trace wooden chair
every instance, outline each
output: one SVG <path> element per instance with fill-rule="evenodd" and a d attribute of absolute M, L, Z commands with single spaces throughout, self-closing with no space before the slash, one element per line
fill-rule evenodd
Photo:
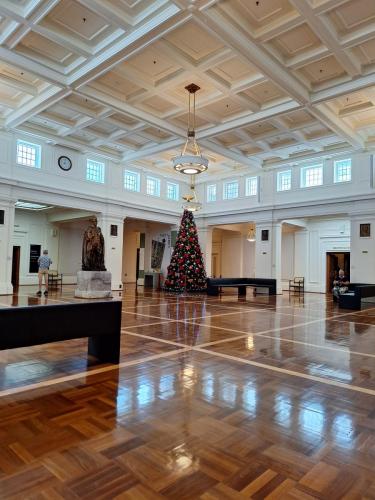
<path fill-rule="evenodd" d="M 294 292 L 292 293 L 297 293 L 299 294 L 304 293 L 304 277 L 295 277 L 291 280 L 289 280 L 289 293 Z"/>
<path fill-rule="evenodd" d="M 61 291 L 62 289 L 63 274 L 59 274 L 57 270 L 50 270 L 48 274 L 48 288 L 52 290 L 55 289 L 56 291 L 59 287 Z"/>

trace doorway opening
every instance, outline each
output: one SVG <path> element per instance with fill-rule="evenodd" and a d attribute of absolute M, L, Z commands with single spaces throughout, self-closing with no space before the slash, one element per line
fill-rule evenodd
<path fill-rule="evenodd" d="M 12 263 L 12 271 L 11 282 L 13 286 L 15 288 L 19 286 L 19 275 L 20 261 L 20 257 L 21 247 L 19 246 L 13 246 Z"/>
<path fill-rule="evenodd" d="M 338 273 L 338 269 L 344 269 L 345 274 L 350 281 L 350 252 L 327 252 L 326 279 L 326 292 L 330 293 L 333 287 L 333 282 Z"/>

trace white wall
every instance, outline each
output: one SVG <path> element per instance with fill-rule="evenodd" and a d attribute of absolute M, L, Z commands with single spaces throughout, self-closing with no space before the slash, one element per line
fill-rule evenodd
<path fill-rule="evenodd" d="M 41 198 L 33 191 L 42 189 L 47 200 L 52 204 L 56 203 L 55 192 L 77 199 L 78 204 L 83 200 L 94 200 L 122 207 L 126 206 L 142 210 L 146 207 L 154 213 L 163 214 L 179 214 L 181 210 L 181 201 L 172 201 L 166 198 L 167 181 L 172 181 L 180 184 L 180 193 L 186 192 L 188 188 L 185 177 L 174 172 L 172 166 L 169 172 L 162 174 L 155 170 L 149 170 L 134 166 L 130 164 L 117 163 L 103 157 L 92 155 L 85 155 L 70 149 L 50 145 L 36 138 L 21 134 L 0 132 L 0 180 L 10 185 L 26 187 L 28 192 L 27 200 L 38 202 Z M 42 150 L 41 161 L 41 168 L 22 166 L 16 164 L 16 146 L 17 138 L 41 145 Z M 86 163 L 88 158 L 105 163 L 105 180 L 104 184 L 93 182 L 86 180 Z M 125 168 L 138 172 L 141 176 L 140 193 L 131 192 L 124 189 L 123 177 Z M 146 175 L 151 175 L 160 179 L 161 183 L 161 196 L 157 198 L 146 194 Z M 62 171 L 58 166 L 57 160 L 62 154 L 71 158 L 73 165 L 71 170 L 67 172 Z M 91 204 L 92 211 L 99 211 L 94 208 Z"/>
<path fill-rule="evenodd" d="M 136 259 L 137 249 L 139 245 L 139 233 L 145 233 L 144 268 L 145 272 L 151 272 L 151 250 L 152 240 L 161 241 L 165 240 L 165 249 L 161 268 L 161 272 L 165 278 L 167 274 L 167 270 L 173 249 L 171 246 L 171 231 L 173 228 L 171 225 L 161 224 L 140 220 L 125 220 L 124 227 L 123 262 L 123 281 L 126 283 L 135 283 L 136 279 Z"/>
<path fill-rule="evenodd" d="M 287 232 L 283 230 L 282 234 L 281 249 L 282 254 L 281 257 L 281 271 L 282 285 L 283 289 L 288 289 L 289 281 L 291 279 L 295 276 L 295 257 L 294 252 L 295 240 L 294 231 L 289 231 Z"/>
<path fill-rule="evenodd" d="M 324 219 L 307 221 L 306 228 L 295 233 L 295 265 L 294 272 L 296 276 L 301 276 L 305 277 L 305 285 L 306 291 L 326 293 L 326 256 L 327 252 L 350 252 L 351 248 L 350 239 L 350 223 L 348 219 L 334 218 L 336 219 Z M 351 262 L 356 258 L 351 255 Z"/>
<path fill-rule="evenodd" d="M 242 239 L 243 251 L 243 277 L 255 277 L 255 242 L 249 242 L 244 238 Z"/>
<path fill-rule="evenodd" d="M 13 287 L 11 283 L 12 269 L 12 241 L 14 225 L 14 220 L 15 212 L 13 200 L 0 200 L 0 210 L 4 212 L 4 217 L 2 222 L 0 225 L 0 294 L 11 294 L 13 291 Z M 0 184 L 0 194 L 3 187 Z"/>
<path fill-rule="evenodd" d="M 53 262 L 52 268 L 57 268 L 59 251 L 58 247 L 59 243 L 58 231 L 55 237 L 53 231 L 57 229 L 55 225 L 48 223 L 47 212 L 39 212 L 20 210 L 16 209 L 15 213 L 14 228 L 12 239 L 12 246 L 20 246 L 20 260 L 19 285 L 35 284 L 38 282 L 37 273 L 29 273 L 29 265 L 30 245 L 41 245 L 41 250 L 48 249 L 51 258 Z"/>
<path fill-rule="evenodd" d="M 77 272 L 81 269 L 82 261 L 82 247 L 83 235 L 88 223 L 86 222 L 70 222 L 72 223 L 62 224 L 59 227 L 59 239 L 58 266 L 51 266 L 63 274 L 63 283 L 76 283 Z"/>
<path fill-rule="evenodd" d="M 130 227 L 126 223 L 124 224 L 123 259 L 123 283 L 136 283 L 136 272 L 137 250 L 139 247 L 140 232 Z"/>
<path fill-rule="evenodd" d="M 318 201 L 330 202 L 334 199 L 340 199 L 368 195 L 374 196 L 375 192 L 374 185 L 374 168 L 371 154 L 361 153 L 349 155 L 352 160 L 352 178 L 351 182 L 334 183 L 333 169 L 334 161 L 348 157 L 348 155 L 327 160 L 304 162 L 295 166 L 288 165 L 260 172 L 249 169 L 244 169 L 238 175 L 228 174 L 219 176 L 214 180 L 208 180 L 203 173 L 198 179 L 199 184 L 196 189 L 199 200 L 203 203 L 203 209 L 197 217 L 208 216 L 219 213 L 242 211 L 252 212 L 268 208 L 289 205 L 295 206 L 299 204 L 314 203 Z M 305 166 L 319 163 L 323 163 L 323 186 L 300 188 L 301 169 Z M 291 190 L 282 192 L 276 190 L 277 172 L 291 169 L 292 173 L 292 185 Z M 239 180 L 239 198 L 232 200 L 223 200 L 223 185 L 226 180 Z M 252 176 L 259 176 L 258 194 L 254 196 L 245 196 L 245 186 L 246 178 Z M 206 198 L 207 184 L 217 184 L 217 201 L 207 203 Z M 249 221 L 254 220 L 249 217 Z"/>
<path fill-rule="evenodd" d="M 242 232 L 222 229 L 215 229 L 213 233 L 213 237 L 212 254 L 217 254 L 218 270 L 217 274 L 223 277 L 253 277 L 255 264 L 255 243 L 246 241 L 246 234 Z"/>
<path fill-rule="evenodd" d="M 375 216 L 365 216 L 361 217 L 353 217 L 351 221 L 351 233 L 352 237 L 351 250 L 351 281 L 359 283 L 375 283 Z M 365 224 L 370 223 L 370 237 L 360 237 L 360 224 Z"/>
<path fill-rule="evenodd" d="M 292 190 L 281 194 L 276 191 L 277 170 L 284 170 L 286 166 L 254 173 L 249 169 L 240 170 L 240 199 L 229 201 L 222 201 L 222 184 L 225 177 L 217 178 L 218 202 L 205 204 L 205 179 L 204 174 L 198 178 L 198 196 L 204 204 L 203 210 L 196 215 L 197 222 L 201 221 L 205 228 L 225 224 L 258 222 L 269 220 L 274 223 L 293 218 L 311 218 L 307 228 L 294 233 L 294 275 L 305 276 L 308 291 L 325 291 L 325 255 L 327 251 L 348 251 L 350 247 L 350 236 L 349 221 L 352 216 L 353 234 L 358 235 L 358 224 L 362 221 L 375 221 L 374 186 L 374 170 L 371 154 L 360 153 L 352 156 L 352 181 L 348 183 L 333 184 L 333 159 L 324 162 L 324 186 L 300 189 L 299 184 L 300 170 L 306 163 L 291 167 L 293 172 Z M 173 224 L 177 224 L 181 211 L 180 203 L 167 200 L 164 195 L 167 180 L 174 175 L 172 170 L 161 177 L 163 196 L 159 199 L 145 195 L 145 181 L 146 171 L 139 170 L 142 176 L 142 193 L 131 193 L 123 190 L 123 170 L 134 166 L 104 160 L 106 165 L 106 181 L 103 186 L 85 180 L 86 156 L 70 150 L 50 145 L 19 134 L 0 132 L 0 201 L 4 206 L 19 199 L 89 211 L 98 215 L 104 213 L 122 220 L 126 217 L 147 219 L 152 224 L 161 223 L 159 228 L 153 227 L 143 230 L 149 234 L 145 270 L 150 268 L 150 247 L 153 233 L 155 238 L 170 231 Z M 76 233 L 51 238 L 51 229 L 56 226 L 40 219 L 27 220 L 18 214 L 18 230 L 12 235 L 12 228 L 0 227 L 0 250 L 3 256 L 2 265 L 8 267 L 3 274 L 7 278 L 0 277 L 0 291 L 7 289 L 11 266 L 10 243 L 19 244 L 23 247 L 21 258 L 27 259 L 21 264 L 21 283 L 34 283 L 37 277 L 28 275 L 28 250 L 31 243 L 49 247 L 53 260 L 58 253 L 59 263 L 68 275 L 77 269 L 81 243 Z M 239 238 L 235 243 L 233 235 L 220 246 L 225 261 L 222 265 L 222 274 L 253 275 L 255 253 Z M 352 278 L 361 281 L 375 281 L 373 236 L 367 241 L 355 238 L 352 243 Z M 42 144 L 42 169 L 18 166 L 15 162 L 16 142 L 17 137 Z M 291 240 L 286 239 L 282 244 L 282 261 L 280 267 L 284 279 L 293 271 L 290 258 Z M 245 178 L 250 175 L 259 175 L 259 195 L 254 197 L 244 197 Z M 62 172 L 57 165 L 57 159 L 62 153 L 73 159 L 73 169 L 69 172 Z M 116 269 L 122 278 L 121 270 L 124 262 L 122 245 L 111 245 L 116 261 Z M 266 259 L 264 272 L 269 276 L 273 273 L 273 264 Z M 162 264 L 164 274 L 169 261 L 168 247 Z M 177 176 L 181 181 L 181 193 L 185 191 L 184 177 Z M 334 216 L 341 216 L 344 232 L 340 229 L 338 220 Z M 321 220 L 326 216 L 331 216 L 331 222 Z M 320 222 L 311 222 L 312 217 L 320 218 Z M 218 246 L 214 242 L 213 253 Z M 72 244 L 64 246 L 69 239 Z"/>
<path fill-rule="evenodd" d="M 64 283 L 76 283 L 76 276 L 77 272 L 81 267 L 82 243 L 83 234 L 88 222 L 83 221 L 72 221 L 68 223 L 51 223 L 48 219 L 48 211 L 31 211 L 16 209 L 14 228 L 12 239 L 12 245 L 21 246 L 20 257 L 20 285 L 37 284 L 37 273 L 29 273 L 29 259 L 30 245 L 34 244 L 41 245 L 41 250 L 48 249 L 52 262 L 51 269 L 57 270 L 64 275 Z"/>

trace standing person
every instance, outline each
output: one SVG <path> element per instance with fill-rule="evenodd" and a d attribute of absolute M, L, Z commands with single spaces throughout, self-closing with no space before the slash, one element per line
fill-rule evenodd
<path fill-rule="evenodd" d="M 333 298 L 336 302 L 340 294 L 346 293 L 348 290 L 348 286 L 350 283 L 348 278 L 345 274 L 344 270 L 340 269 L 339 268 L 338 277 L 334 280 L 333 284 L 334 286 L 332 292 L 333 290 Z"/>
<path fill-rule="evenodd" d="M 42 255 L 38 258 L 38 262 L 39 270 L 38 268 L 39 289 L 36 295 L 41 296 L 42 294 L 42 287 L 43 275 L 44 277 L 45 284 L 45 288 L 44 295 L 47 296 L 48 294 L 48 276 L 49 268 L 52 263 L 52 261 L 48 255 L 48 250 L 44 250 Z"/>

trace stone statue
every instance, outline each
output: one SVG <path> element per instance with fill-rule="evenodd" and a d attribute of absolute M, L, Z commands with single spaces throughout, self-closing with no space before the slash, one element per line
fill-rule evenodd
<path fill-rule="evenodd" d="M 104 238 L 100 228 L 98 227 L 96 218 L 90 219 L 90 224 L 84 234 L 82 252 L 82 271 L 106 271 L 104 263 Z"/>

